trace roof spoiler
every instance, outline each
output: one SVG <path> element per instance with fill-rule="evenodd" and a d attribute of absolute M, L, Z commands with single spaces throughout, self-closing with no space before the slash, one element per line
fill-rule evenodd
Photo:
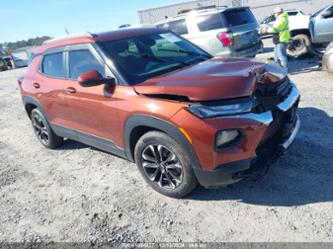
<path fill-rule="evenodd" d="M 200 6 L 193 8 L 184 9 L 180 9 L 177 14 L 183 14 L 191 12 L 191 11 L 202 10 L 215 9 L 228 8 L 228 5 L 209 5 L 207 6 Z"/>

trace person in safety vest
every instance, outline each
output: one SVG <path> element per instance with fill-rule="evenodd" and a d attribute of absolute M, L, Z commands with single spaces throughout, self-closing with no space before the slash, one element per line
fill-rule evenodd
<path fill-rule="evenodd" d="M 290 38 L 289 24 L 288 17 L 288 13 L 283 11 L 282 7 L 278 7 L 274 9 L 274 14 L 276 18 L 276 20 L 273 25 L 274 26 L 264 28 L 262 32 L 267 33 L 272 33 L 273 35 L 273 43 L 275 44 L 274 51 L 274 56 L 275 62 L 279 64 L 283 67 L 287 69 L 288 64 L 287 49 Z"/>

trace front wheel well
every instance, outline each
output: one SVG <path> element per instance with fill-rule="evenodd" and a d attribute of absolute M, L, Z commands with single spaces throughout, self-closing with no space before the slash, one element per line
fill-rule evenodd
<path fill-rule="evenodd" d="M 202 169 L 191 143 L 187 139 L 182 132 L 174 124 L 167 121 L 152 116 L 136 114 L 128 118 L 126 122 L 124 132 L 125 152 L 128 159 L 133 162 L 135 161 L 133 157 L 134 151 L 136 144 L 142 135 L 150 131 L 159 131 L 164 133 L 176 140 L 184 149 L 187 153 L 192 163 L 195 168 Z"/>
<path fill-rule="evenodd" d="M 296 36 L 297 35 L 302 34 L 307 35 L 311 40 L 311 35 L 308 29 L 297 29 L 299 30 L 294 30 L 290 31 L 292 37 Z"/>
<path fill-rule="evenodd" d="M 134 157 L 134 150 L 136 145 L 138 141 L 142 136 L 148 132 L 153 131 L 157 131 L 164 132 L 156 128 L 148 126 L 141 125 L 136 127 L 131 131 L 130 136 L 130 152 L 133 159 Z"/>
<path fill-rule="evenodd" d="M 37 106 L 33 104 L 29 103 L 28 103 L 25 105 L 25 109 L 29 118 L 30 118 L 32 110 L 36 108 L 37 108 Z"/>

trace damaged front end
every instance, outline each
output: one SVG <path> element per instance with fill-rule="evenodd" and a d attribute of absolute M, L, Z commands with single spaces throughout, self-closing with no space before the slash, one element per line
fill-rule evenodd
<path fill-rule="evenodd" d="M 267 124 L 268 128 L 262 140 L 256 149 L 256 158 L 252 160 L 250 168 L 244 171 L 238 172 L 233 176 L 234 179 L 255 178 L 261 177 L 267 173 L 270 165 L 275 162 L 278 158 L 286 152 L 294 140 L 299 130 L 301 122 L 297 114 L 297 110 L 300 98 L 298 90 L 295 84 L 286 76 L 281 80 L 270 84 L 266 84 L 258 82 L 254 96 L 255 103 L 253 112 L 259 115 L 267 115 L 268 113 L 272 116 Z"/>

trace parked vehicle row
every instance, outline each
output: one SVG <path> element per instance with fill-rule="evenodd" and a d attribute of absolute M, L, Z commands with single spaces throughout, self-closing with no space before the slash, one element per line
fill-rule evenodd
<path fill-rule="evenodd" d="M 11 53 L 11 55 L 16 68 L 24 67 L 28 66 L 30 54 L 31 53 L 31 49 L 33 49 L 33 47 L 22 47 L 24 48 L 20 48 L 15 50 Z"/>
<path fill-rule="evenodd" d="M 166 29 L 184 37 L 211 54 L 215 56 L 251 57 L 255 57 L 258 52 L 262 49 L 262 43 L 257 31 L 259 27 L 258 23 L 249 7 L 231 8 L 225 6 L 221 7 L 211 6 L 190 10 L 189 12 L 180 14 L 176 16 L 165 20 L 156 24 L 157 27 Z"/>
<path fill-rule="evenodd" d="M 304 14 L 301 10 L 292 9 L 284 11 L 288 13 L 289 27 L 290 32 L 293 42 L 292 49 L 288 49 L 289 55 L 297 57 L 308 53 L 308 47 L 311 43 L 311 38 L 309 29 L 310 19 L 310 15 Z M 274 14 L 273 14 L 265 18 L 264 18 L 260 25 L 262 27 L 273 26 L 276 19 Z M 263 34 L 262 37 L 264 39 L 272 37 L 272 34 Z"/>
<path fill-rule="evenodd" d="M 0 71 L 2 71 L 15 68 L 15 65 L 13 60 L 11 56 L 2 56 L 4 57 L 0 57 Z"/>
<path fill-rule="evenodd" d="M 292 41 L 291 45 L 288 50 L 289 55 L 297 57 L 309 53 L 313 48 L 325 46 L 333 40 L 333 4 L 320 9 L 311 15 L 305 15 L 302 11 L 298 10 L 286 10 L 289 16 L 289 29 L 291 33 Z M 272 26 L 275 20 L 275 16 L 273 15 L 267 17 L 261 22 L 261 26 Z M 262 37 L 266 38 L 272 36 L 266 34 Z"/>
<path fill-rule="evenodd" d="M 8 69 L 7 64 L 4 59 L 0 57 L 0 71 L 3 71 Z"/>
<path fill-rule="evenodd" d="M 297 110 L 300 96 L 297 88 L 280 67 L 243 58 L 221 58 L 213 57 L 202 49 L 183 38 L 164 29 L 148 28 L 124 28 L 116 31 L 97 34 L 90 34 L 53 40 L 34 50 L 32 60 L 24 77 L 18 80 L 25 109 L 38 139 L 46 148 L 56 148 L 67 138 L 79 141 L 112 153 L 136 163 L 143 177 L 152 188 L 165 195 L 173 197 L 182 197 L 189 193 L 199 184 L 206 187 L 228 185 L 258 174 L 274 159 L 289 148 L 295 138 L 300 126 Z M 248 8 L 232 9 L 250 14 Z M 239 31 L 242 27 L 232 27 L 228 30 Z M 239 33 L 240 38 L 248 34 Z M 253 25 L 245 22 L 242 26 Z"/>

